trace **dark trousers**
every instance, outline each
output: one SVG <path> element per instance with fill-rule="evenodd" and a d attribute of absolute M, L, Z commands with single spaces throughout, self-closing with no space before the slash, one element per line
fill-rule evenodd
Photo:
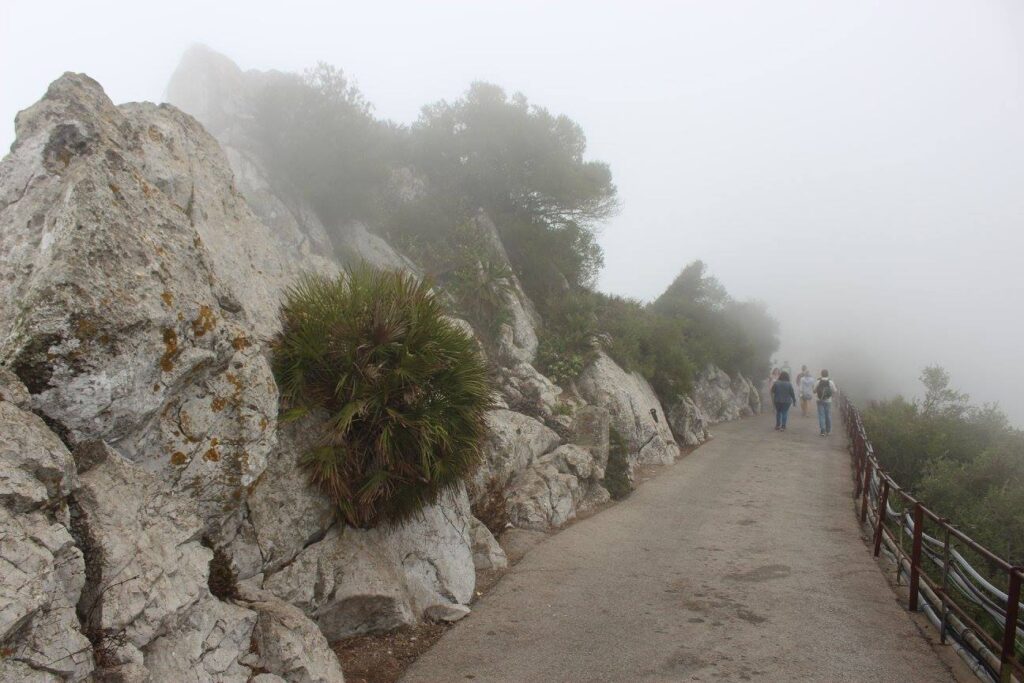
<path fill-rule="evenodd" d="M 776 428 L 786 428 L 788 417 L 788 413 L 792 404 L 788 401 L 786 402 L 775 402 L 776 416 Z"/>

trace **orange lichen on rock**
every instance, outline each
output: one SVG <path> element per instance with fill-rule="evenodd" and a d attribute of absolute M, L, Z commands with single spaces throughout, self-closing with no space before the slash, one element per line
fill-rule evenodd
<path fill-rule="evenodd" d="M 163 331 L 163 339 L 165 347 L 165 352 L 160 360 L 160 367 L 165 372 L 170 372 L 174 366 L 173 361 L 179 352 L 177 333 L 172 328 L 165 328 Z"/>
<path fill-rule="evenodd" d="M 196 337 L 201 337 L 206 333 L 214 329 L 216 325 L 216 318 L 209 306 L 203 304 L 200 308 L 199 313 L 196 319 L 192 321 L 192 328 Z"/>
<path fill-rule="evenodd" d="M 186 464 L 187 460 L 187 456 L 181 451 L 176 451 L 178 452 L 173 453 L 170 460 L 172 465 L 176 466 L 180 466 Z"/>

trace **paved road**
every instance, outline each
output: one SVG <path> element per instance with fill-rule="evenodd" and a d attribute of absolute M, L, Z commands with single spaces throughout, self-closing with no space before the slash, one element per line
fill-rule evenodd
<path fill-rule="evenodd" d="M 712 441 L 643 484 L 629 499 L 573 526 L 541 543 L 475 606 L 474 611 L 410 669 L 404 681 L 710 681 L 733 680 L 784 681 L 953 681 L 954 677 L 900 606 L 858 533 L 850 498 L 849 462 L 838 434 L 821 440 L 812 419 L 796 415 L 787 434 L 773 432 L 766 415 L 717 427 Z"/>

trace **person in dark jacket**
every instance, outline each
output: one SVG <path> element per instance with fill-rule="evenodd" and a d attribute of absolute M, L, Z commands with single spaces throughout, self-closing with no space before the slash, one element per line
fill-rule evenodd
<path fill-rule="evenodd" d="M 787 423 L 789 409 L 797 403 L 797 397 L 788 372 L 783 371 L 771 389 L 772 397 L 776 411 L 776 425 L 775 429 L 778 431 L 785 431 Z"/>

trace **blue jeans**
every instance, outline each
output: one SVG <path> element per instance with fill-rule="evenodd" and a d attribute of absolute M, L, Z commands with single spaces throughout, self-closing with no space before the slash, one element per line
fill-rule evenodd
<path fill-rule="evenodd" d="M 829 434 L 832 428 L 831 415 L 831 402 L 817 400 L 817 406 L 820 431 L 825 434 Z"/>
<path fill-rule="evenodd" d="M 789 410 L 792 404 L 788 401 L 786 402 L 775 402 L 776 414 L 776 428 L 785 428 L 787 424 Z"/>

